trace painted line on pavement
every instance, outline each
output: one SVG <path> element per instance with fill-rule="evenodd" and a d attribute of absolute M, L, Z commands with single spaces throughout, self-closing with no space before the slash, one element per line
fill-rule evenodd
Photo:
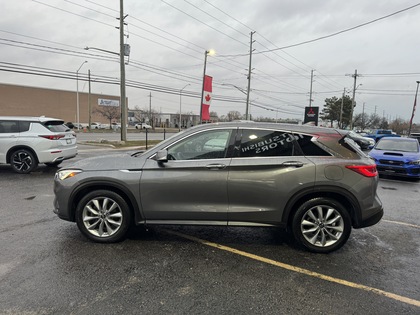
<path fill-rule="evenodd" d="M 243 251 L 230 247 L 215 243 L 192 236 L 184 234 L 179 232 L 167 230 L 165 229 L 166 232 L 201 244 L 222 250 L 268 264 L 312 277 L 335 283 L 349 287 L 358 289 L 373 293 L 401 302 L 419 307 L 420 307 L 420 301 L 392 293 L 379 289 L 333 277 L 309 270 L 280 262 Z"/>
<path fill-rule="evenodd" d="M 381 221 L 394 224 L 401 225 L 405 226 L 412 227 L 420 229 L 420 226 L 418 225 L 402 222 L 398 221 L 388 220 L 382 219 Z"/>

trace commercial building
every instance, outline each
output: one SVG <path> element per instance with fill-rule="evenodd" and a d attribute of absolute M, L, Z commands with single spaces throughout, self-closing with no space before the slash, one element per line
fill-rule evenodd
<path fill-rule="evenodd" d="M 93 94 L 79 92 L 79 106 L 77 106 L 77 92 L 61 90 L 6 84 L 0 83 L 0 115 L 7 116 L 46 116 L 55 118 L 59 118 L 65 121 L 77 122 L 77 113 L 79 110 L 79 122 L 87 125 L 89 121 L 89 112 L 91 112 L 91 121 L 105 123 L 109 123 L 109 119 L 105 118 L 100 112 L 106 106 L 118 108 L 119 112 L 119 103 L 120 97 L 115 95 Z M 91 106 L 91 111 L 89 111 L 89 99 Z"/>
<path fill-rule="evenodd" d="M 66 122 L 78 122 L 78 115 L 80 124 L 87 126 L 89 122 L 89 114 L 92 122 L 97 122 L 109 125 L 111 117 L 111 122 L 120 122 L 120 96 L 100 94 L 52 89 L 17 85 L 6 84 L 0 83 L 0 115 L 5 116 L 44 116 L 62 119 Z M 128 112 L 128 123 L 133 124 L 136 122 L 145 122 L 150 124 L 155 127 L 173 127 L 178 128 L 179 124 L 179 113 L 160 113 L 129 109 Z M 198 124 L 199 116 L 191 114 L 182 114 L 181 123 L 183 128 L 189 127 Z M 128 98 L 126 102 L 128 104 Z"/>

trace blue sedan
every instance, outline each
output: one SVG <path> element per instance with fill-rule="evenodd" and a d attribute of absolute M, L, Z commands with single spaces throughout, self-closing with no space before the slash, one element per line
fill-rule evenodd
<path fill-rule="evenodd" d="M 374 159 L 377 166 L 377 169 L 380 174 L 384 174 L 407 177 L 414 178 L 420 178 L 420 154 L 419 143 L 416 139 L 408 138 L 403 138 L 385 137 L 380 140 L 369 153 L 369 156 Z"/>

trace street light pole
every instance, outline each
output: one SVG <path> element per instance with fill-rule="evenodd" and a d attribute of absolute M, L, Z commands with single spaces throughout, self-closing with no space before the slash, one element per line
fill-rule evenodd
<path fill-rule="evenodd" d="M 77 129 L 80 130 L 80 126 L 79 109 L 79 97 L 78 80 L 78 74 L 83 65 L 89 61 L 84 61 L 80 66 L 76 72 L 76 82 L 77 96 L 76 94 L 77 102 L 76 100 L 77 105 L 76 109 Z"/>
<path fill-rule="evenodd" d="M 180 91 L 180 106 L 179 121 L 179 131 L 181 131 L 181 118 L 182 120 L 181 113 L 181 108 L 182 110 L 181 106 L 182 102 L 181 104 L 181 98 L 182 92 L 186 87 L 190 85 L 191 84 L 186 84 Z"/>
<path fill-rule="evenodd" d="M 415 98 L 413 106 L 412 115 L 410 121 L 408 135 L 409 137 L 411 134 L 411 130 L 414 117 L 416 105 L 417 98 L 419 87 L 419 85 L 420 81 L 416 81 L 417 85 L 416 91 Z"/>

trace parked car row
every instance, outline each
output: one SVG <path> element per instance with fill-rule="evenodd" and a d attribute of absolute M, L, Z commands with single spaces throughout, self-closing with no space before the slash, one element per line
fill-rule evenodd
<path fill-rule="evenodd" d="M 67 122 L 64 124 L 69 127 L 71 129 L 82 129 L 87 128 L 92 130 L 107 129 L 117 130 L 121 129 L 121 124 L 116 122 L 112 122 L 111 125 L 98 122 L 92 122 L 90 126 L 90 128 L 88 124 L 79 123 Z M 143 126 L 142 130 L 143 129 L 148 129 L 152 127 L 146 124 L 139 124 Z M 136 129 L 140 129 L 142 127 L 138 128 L 136 126 Z M 128 129 L 128 125 L 127 123 L 127 127 Z"/>

